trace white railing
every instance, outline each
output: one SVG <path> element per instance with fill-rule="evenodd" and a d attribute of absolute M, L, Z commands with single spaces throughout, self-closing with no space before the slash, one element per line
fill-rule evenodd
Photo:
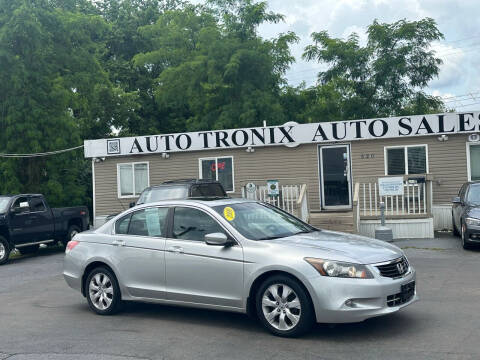
<path fill-rule="evenodd" d="M 306 184 L 302 185 L 281 185 L 279 191 L 279 196 L 268 196 L 267 185 L 256 186 L 255 191 L 251 192 L 244 187 L 242 187 L 242 197 L 254 200 L 256 200 L 268 203 L 278 207 L 294 215 L 298 215 L 302 217 L 306 216 L 308 218 L 306 214 L 308 211 L 308 201 L 306 191 Z M 301 198 L 302 190 L 304 195 Z"/>
<path fill-rule="evenodd" d="M 307 222 L 309 221 L 310 209 L 309 211 L 308 196 L 306 183 L 301 186 L 299 197 L 297 201 L 297 208 L 299 209 L 298 214 L 298 216 L 302 221 Z"/>
<path fill-rule="evenodd" d="M 385 213 L 387 216 L 402 215 L 422 215 L 427 214 L 427 187 L 425 182 L 421 183 L 407 181 L 404 182 L 404 194 L 395 196 L 380 196 L 378 186 L 376 182 L 360 183 L 360 201 L 359 208 L 361 216 L 380 216 L 380 202 L 385 202 Z"/>

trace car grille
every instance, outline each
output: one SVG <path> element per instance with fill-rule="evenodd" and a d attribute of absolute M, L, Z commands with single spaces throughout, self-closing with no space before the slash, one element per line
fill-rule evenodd
<path fill-rule="evenodd" d="M 401 287 L 401 292 L 387 297 L 387 306 L 390 307 L 398 306 L 406 303 L 410 301 L 413 297 L 415 293 L 415 282 L 411 282 Z"/>
<path fill-rule="evenodd" d="M 386 264 L 378 265 L 376 267 L 380 272 L 381 276 L 385 277 L 394 278 L 401 277 L 409 271 L 409 265 L 407 260 L 405 257 L 401 257 Z"/>

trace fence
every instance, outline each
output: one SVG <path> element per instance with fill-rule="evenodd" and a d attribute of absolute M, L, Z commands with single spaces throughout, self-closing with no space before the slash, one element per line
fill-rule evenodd
<path fill-rule="evenodd" d="M 279 196 L 269 196 L 268 193 L 267 186 L 258 186 L 252 191 L 248 191 L 246 187 L 242 187 L 242 197 L 267 203 L 275 206 L 295 216 L 300 217 L 303 221 L 307 222 L 309 218 L 309 210 L 307 189 L 306 184 L 301 185 L 284 185 L 279 187 Z"/>
<path fill-rule="evenodd" d="M 429 210 L 427 190 L 431 185 L 428 181 L 424 182 L 416 182 L 407 179 L 403 185 L 404 188 L 403 195 L 391 196 L 380 196 L 377 182 L 359 182 L 359 198 L 358 211 L 363 218 L 368 216 L 377 217 L 380 215 L 380 202 L 385 202 L 385 214 L 388 216 L 416 216 L 429 214 Z"/>

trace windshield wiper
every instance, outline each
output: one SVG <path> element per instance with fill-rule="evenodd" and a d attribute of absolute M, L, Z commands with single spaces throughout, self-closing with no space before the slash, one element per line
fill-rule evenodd
<path fill-rule="evenodd" d="M 270 237 L 266 237 L 258 239 L 259 240 L 269 240 L 276 239 L 284 237 L 285 236 L 268 236 Z"/>
<path fill-rule="evenodd" d="M 319 230 L 309 229 L 307 230 L 303 230 L 295 233 L 291 235 L 291 236 L 307 233 L 311 233 Z"/>

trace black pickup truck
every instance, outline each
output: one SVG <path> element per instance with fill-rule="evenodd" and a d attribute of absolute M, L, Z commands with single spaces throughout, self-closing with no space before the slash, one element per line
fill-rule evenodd
<path fill-rule="evenodd" d="M 7 262 L 11 251 L 15 248 L 22 254 L 37 252 L 40 244 L 55 244 L 60 241 L 65 245 L 69 241 L 79 232 L 87 230 L 89 225 L 89 217 L 88 208 L 84 206 L 63 208 L 50 208 L 44 196 L 40 194 L 22 194 L 20 195 L 0 195 L 0 265 Z"/>

